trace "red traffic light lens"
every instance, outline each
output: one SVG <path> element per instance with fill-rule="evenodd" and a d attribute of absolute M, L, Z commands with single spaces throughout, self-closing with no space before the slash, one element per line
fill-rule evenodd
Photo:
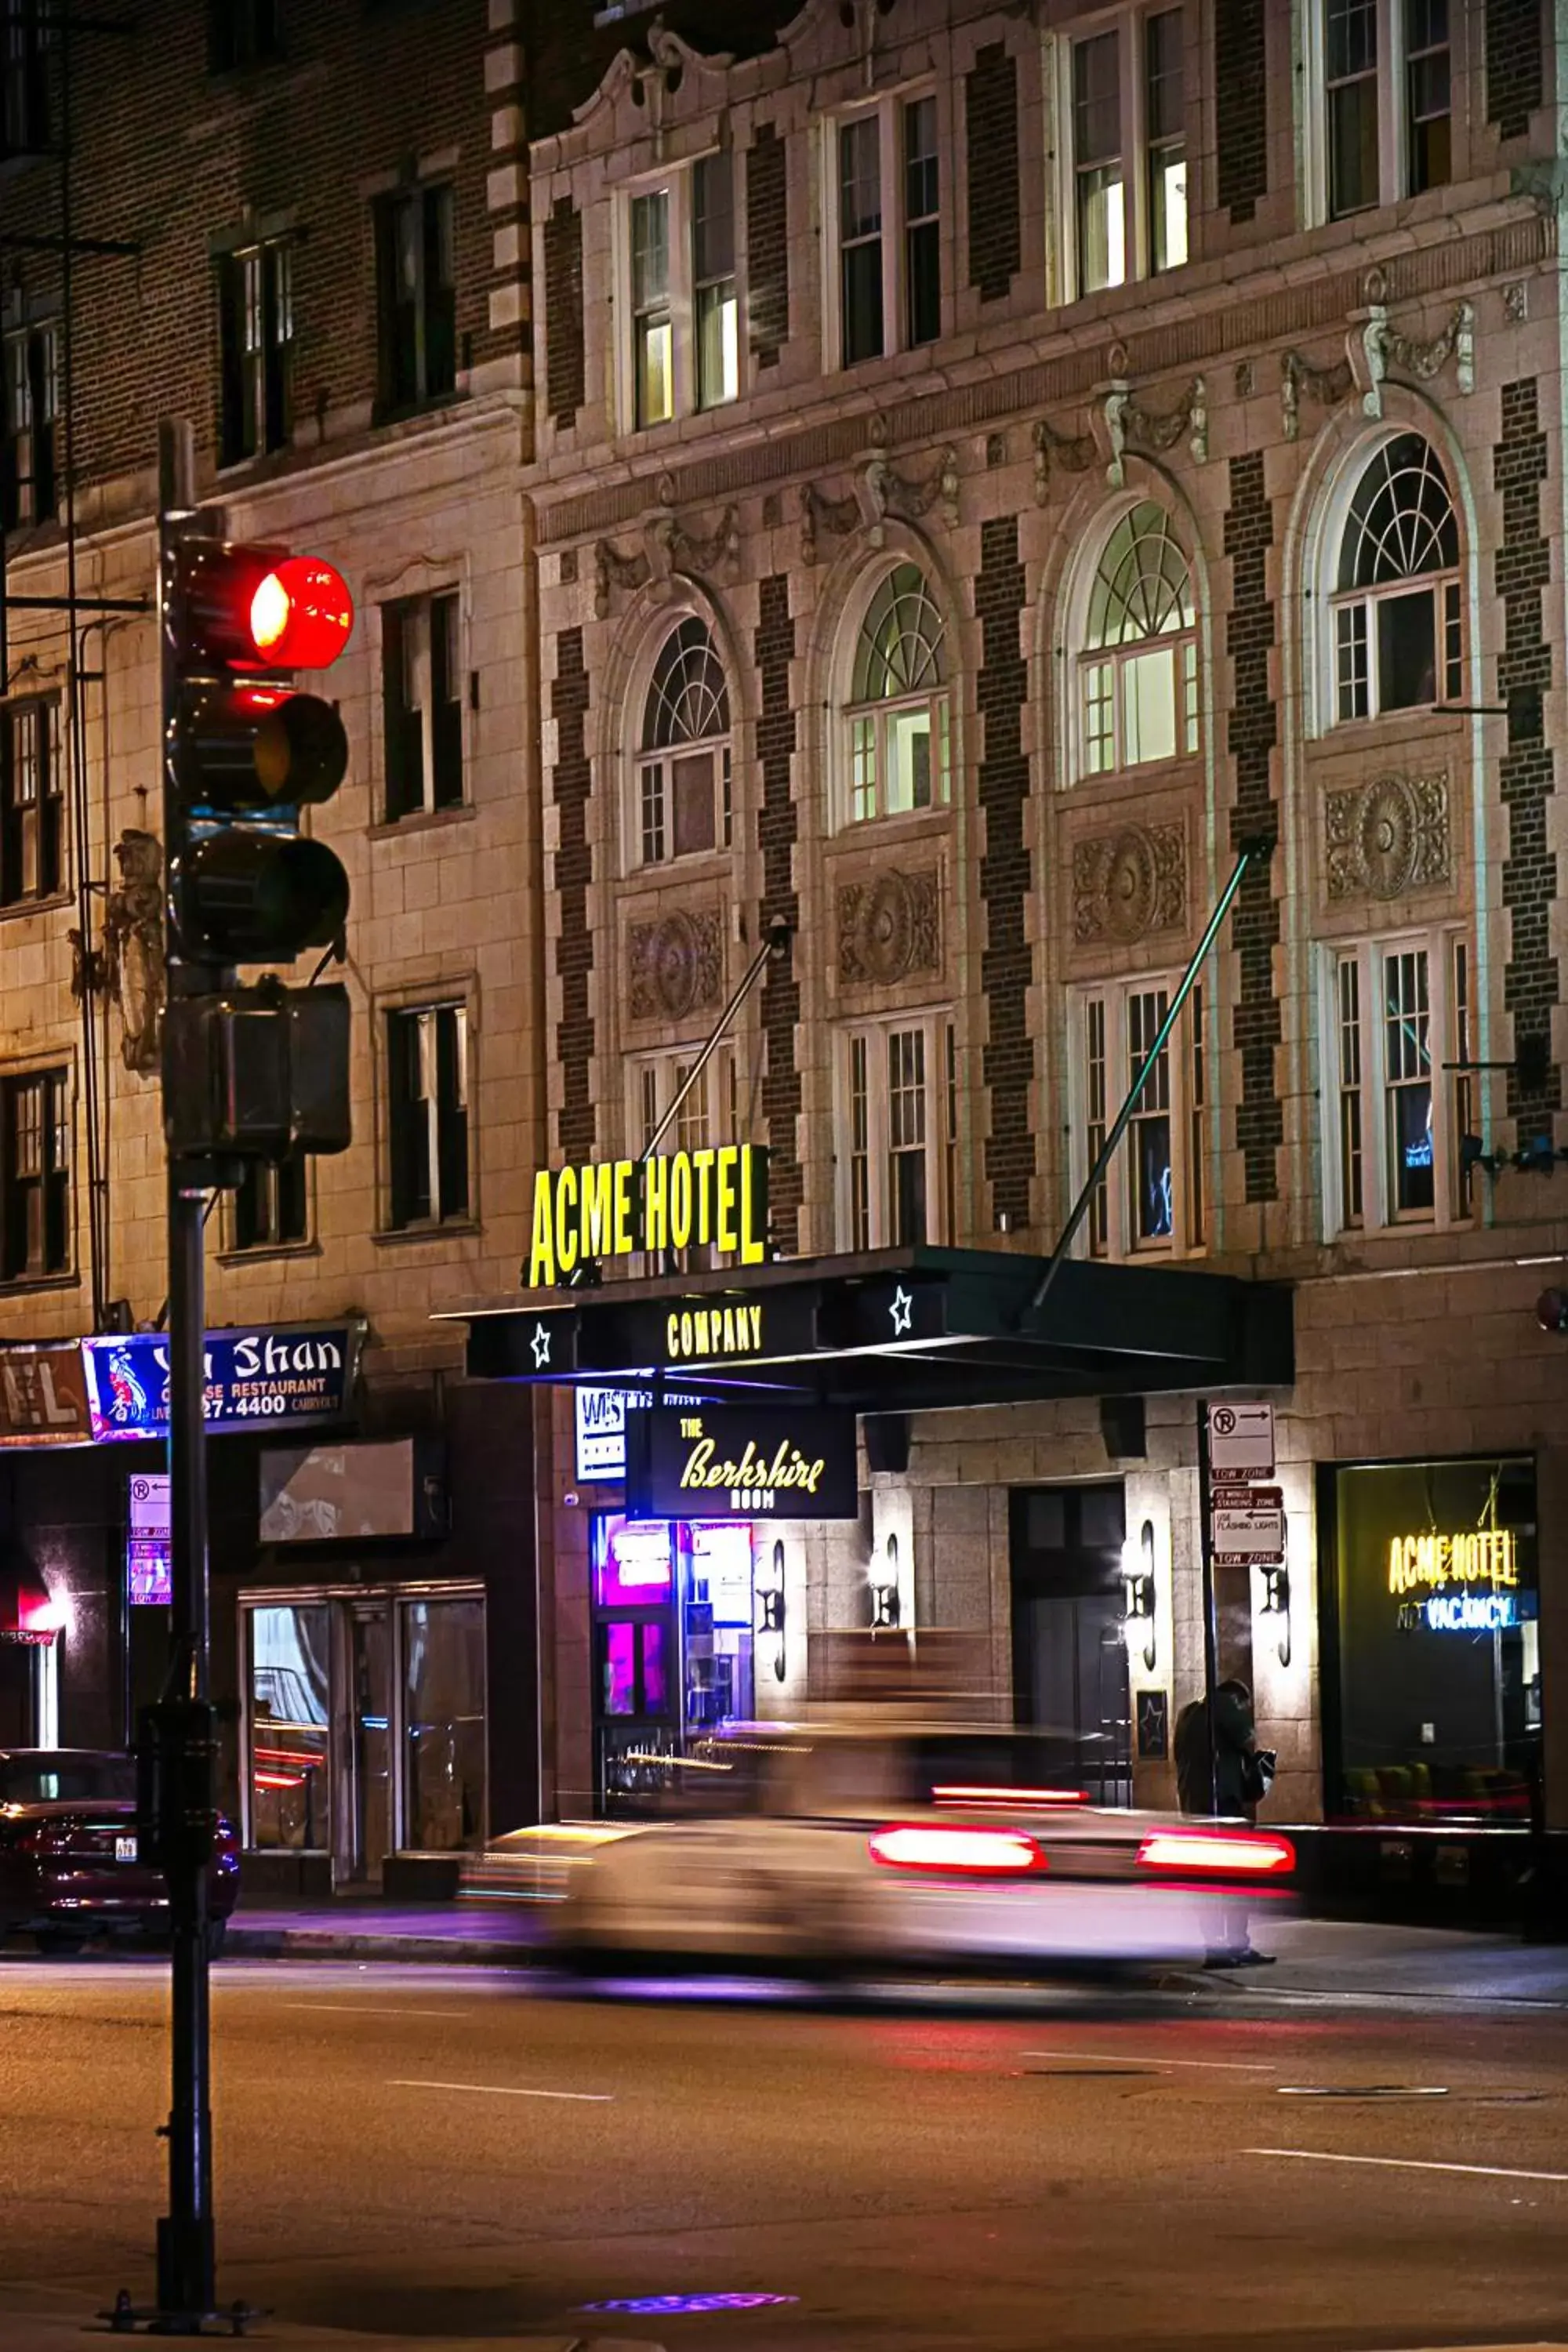
<path fill-rule="evenodd" d="M 258 654 L 269 666 L 284 668 L 323 668 L 341 655 L 352 632 L 354 607 L 345 583 L 335 568 L 316 557 L 289 557 L 269 569 L 258 583 L 249 603 L 249 631 Z"/>

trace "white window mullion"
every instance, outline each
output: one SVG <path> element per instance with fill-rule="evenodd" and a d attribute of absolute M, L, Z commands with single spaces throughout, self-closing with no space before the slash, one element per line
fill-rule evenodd
<path fill-rule="evenodd" d="M 1384 205 L 1397 200 L 1407 185 L 1404 94 L 1406 45 L 1403 0 L 1378 0 L 1378 97 L 1380 143 L 1380 199 Z"/>
<path fill-rule="evenodd" d="M 879 117 L 882 204 L 883 355 L 905 347 L 906 323 L 904 302 L 904 200 L 901 131 L 902 109 L 896 101 L 882 105 Z"/>
<path fill-rule="evenodd" d="M 1126 251 L 1126 275 L 1129 281 L 1144 278 L 1151 274 L 1151 242 L 1147 184 L 1145 16 L 1141 12 L 1129 15 L 1121 23 L 1122 141 Z"/>

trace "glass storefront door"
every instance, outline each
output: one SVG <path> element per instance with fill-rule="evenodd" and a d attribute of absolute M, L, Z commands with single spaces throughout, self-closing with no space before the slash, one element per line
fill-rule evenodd
<path fill-rule="evenodd" d="M 330 1856 L 334 1884 L 377 1885 L 388 1855 L 399 1851 L 453 1852 L 483 1844 L 487 1812 L 485 1609 L 483 1594 L 361 1587 L 353 1591 L 259 1596 L 241 1602 L 247 1681 L 245 1835 L 250 1849 Z"/>

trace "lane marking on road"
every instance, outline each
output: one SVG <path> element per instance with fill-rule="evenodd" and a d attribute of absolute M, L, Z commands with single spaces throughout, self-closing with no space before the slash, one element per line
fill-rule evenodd
<path fill-rule="evenodd" d="M 278 2005 L 294 2011 L 310 2012 L 319 2011 L 323 2012 L 371 2016 L 404 2016 L 468 2021 L 469 2012 L 386 2004 L 285 2000 Z"/>
<path fill-rule="evenodd" d="M 389 2087 L 421 2088 L 473 2095 L 510 2095 L 579 2103 L 613 2103 L 614 2095 L 584 2093 L 510 2085 L 497 2085 L 416 2078 L 389 2078 Z"/>
<path fill-rule="evenodd" d="M 1105 2053 L 1067 2049 L 1028 2049 L 1020 2053 L 1027 2058 L 1069 2059 L 1088 2063 L 1121 2065 L 1131 2063 L 1163 2069 L 1175 2067 L 1228 2071 L 1276 2072 L 1277 2068 L 1269 2062 L 1229 2062 L 1168 2057 L 1159 2058 L 1137 2053 Z"/>
<path fill-rule="evenodd" d="M 1443 2173 L 1542 2182 L 1568 2183 L 1568 2173 L 1440 2161 L 1310 2150 L 1250 2147 L 1241 2152 L 1248 2156 Z"/>

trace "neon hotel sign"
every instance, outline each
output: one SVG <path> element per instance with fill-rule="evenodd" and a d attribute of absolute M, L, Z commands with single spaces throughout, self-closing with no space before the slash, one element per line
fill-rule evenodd
<path fill-rule="evenodd" d="M 535 1179 L 528 1286 L 551 1287 L 563 1281 L 584 1262 L 707 1244 L 744 1265 L 763 1264 L 767 1251 L 767 1148 L 732 1144 L 537 1171 Z"/>
<path fill-rule="evenodd" d="M 1485 1528 L 1462 1532 L 1394 1536 L 1388 1546 L 1388 1588 L 1432 1630 L 1480 1633 L 1497 1631 L 1519 1624 L 1517 1536 L 1510 1528 Z"/>

